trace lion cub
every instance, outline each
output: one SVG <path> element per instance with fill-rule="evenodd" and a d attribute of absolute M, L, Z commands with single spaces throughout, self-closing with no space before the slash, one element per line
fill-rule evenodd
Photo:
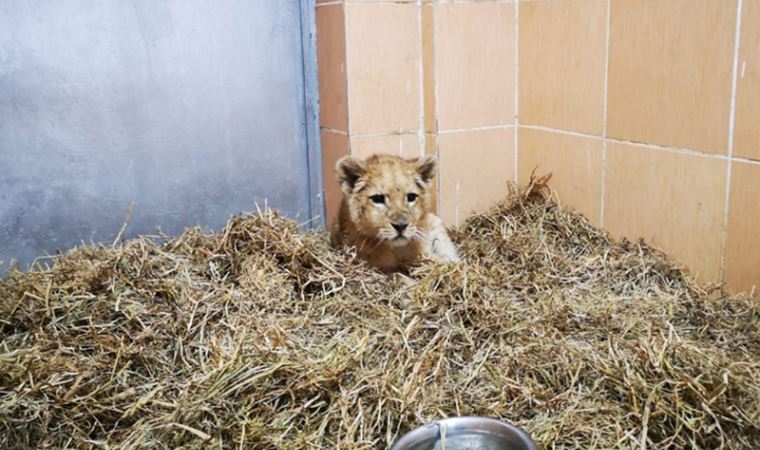
<path fill-rule="evenodd" d="M 441 219 L 431 212 L 433 181 L 436 165 L 435 157 L 427 157 L 408 160 L 389 155 L 374 155 L 363 161 L 349 156 L 341 158 L 336 164 L 336 175 L 344 195 L 331 235 L 332 246 L 348 245 L 356 248 L 358 256 L 383 272 L 405 271 L 423 258 L 452 262 L 460 261 L 459 255 L 448 235 Z"/>

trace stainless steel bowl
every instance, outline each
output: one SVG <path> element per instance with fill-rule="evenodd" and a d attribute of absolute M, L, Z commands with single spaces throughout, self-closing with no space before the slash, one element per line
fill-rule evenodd
<path fill-rule="evenodd" d="M 391 450 L 539 450 L 536 445 L 525 432 L 518 428 L 498 420 L 479 417 L 455 417 L 442 420 L 416 429 L 403 436 L 399 441 L 395 443 Z"/>

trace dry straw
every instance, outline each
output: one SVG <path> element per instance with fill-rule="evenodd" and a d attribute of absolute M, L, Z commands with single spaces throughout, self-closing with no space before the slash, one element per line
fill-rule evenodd
<path fill-rule="evenodd" d="M 192 229 L 175 239 L 140 238 L 112 247 L 83 247 L 58 258 L 53 267 L 14 273 L 0 284 L 0 448 L 123 448 L 382 449 L 419 424 L 446 416 L 476 415 L 500 418 L 525 428 L 545 449 L 760 449 L 760 303 L 747 297 L 728 297 L 718 289 L 699 287 L 663 255 L 643 244 L 616 243 L 582 217 L 555 206 L 540 179 L 487 213 L 473 217 L 455 233 L 466 262 L 452 266 L 426 264 L 407 277 L 388 278 L 327 247 L 325 234 L 300 232 L 296 224 L 270 212 L 232 219 L 219 235 Z"/>

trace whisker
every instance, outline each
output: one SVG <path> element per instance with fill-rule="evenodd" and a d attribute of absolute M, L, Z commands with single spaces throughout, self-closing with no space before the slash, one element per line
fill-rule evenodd
<path fill-rule="evenodd" d="M 378 247 L 381 243 L 385 241 L 385 238 L 381 236 L 378 236 L 376 242 L 369 251 L 372 251 Z"/>
<path fill-rule="evenodd" d="M 420 241 L 427 239 L 428 235 L 422 230 L 416 227 L 413 231 L 413 238 L 415 238 Z"/>

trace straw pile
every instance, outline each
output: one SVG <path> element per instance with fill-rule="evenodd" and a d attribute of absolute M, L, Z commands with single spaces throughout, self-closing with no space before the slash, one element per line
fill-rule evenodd
<path fill-rule="evenodd" d="M 0 285 L 0 448 L 135 448 L 384 449 L 410 429 L 448 415 L 479 415 L 500 418 L 525 428 L 543 448 L 584 449 L 760 448 L 760 303 L 747 297 L 725 297 L 718 289 L 699 287 L 660 253 L 642 244 L 616 243 L 582 217 L 562 210 L 547 197 L 546 188 L 534 183 L 488 213 L 473 217 L 455 233 L 467 261 L 456 266 L 424 265 L 409 276 L 388 278 L 328 247 L 324 233 L 306 233 L 272 211 L 233 219 L 219 235 L 192 229 L 175 239 L 140 238 L 112 247 L 81 247 L 58 259 L 53 268 L 13 274 Z"/>

